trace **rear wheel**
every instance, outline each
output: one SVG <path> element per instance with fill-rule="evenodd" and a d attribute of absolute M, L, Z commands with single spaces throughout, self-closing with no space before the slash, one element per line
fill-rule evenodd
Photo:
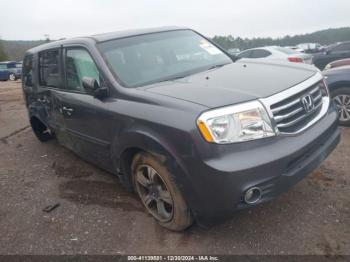
<path fill-rule="evenodd" d="M 31 124 L 32 129 L 39 141 L 44 142 L 45 142 L 54 138 L 55 137 L 51 130 L 39 120 L 36 118 L 32 118 L 30 122 Z"/>
<path fill-rule="evenodd" d="M 339 115 L 339 120 L 340 124 L 346 126 L 350 126 L 350 87 L 344 87 L 337 89 L 332 93 L 332 97 L 336 107 L 338 109 Z"/>
<path fill-rule="evenodd" d="M 132 170 L 134 186 L 135 190 L 139 196 L 143 204 L 147 210 L 157 221 L 160 225 L 171 230 L 178 231 L 184 230 L 193 223 L 192 215 L 182 195 L 175 182 L 164 163 L 157 157 L 148 153 L 140 153 L 134 157 L 132 165 Z"/>

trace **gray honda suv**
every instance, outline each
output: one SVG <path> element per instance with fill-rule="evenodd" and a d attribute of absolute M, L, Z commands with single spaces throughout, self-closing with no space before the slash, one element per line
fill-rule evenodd
<path fill-rule="evenodd" d="M 236 60 L 215 44 L 195 31 L 185 28 L 168 27 L 153 29 L 117 32 L 54 42 L 31 49 L 26 53 L 23 66 L 23 88 L 32 128 L 40 141 L 57 138 L 60 143 L 85 159 L 118 176 L 126 189 L 137 193 L 146 209 L 162 226 L 172 230 L 184 230 L 195 221 L 200 224 L 207 225 L 232 215 L 234 211 L 252 206 L 272 199 L 296 183 L 317 167 L 329 155 L 339 142 L 340 134 L 337 125 L 337 113 L 330 101 L 327 87 L 321 74 L 316 68 L 300 64 Z"/>

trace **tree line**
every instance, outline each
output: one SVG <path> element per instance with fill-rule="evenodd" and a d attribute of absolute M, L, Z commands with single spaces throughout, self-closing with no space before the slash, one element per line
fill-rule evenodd
<path fill-rule="evenodd" d="M 8 59 L 8 57 L 6 53 L 5 52 L 3 45 L 3 42 L 0 38 L 0 61 L 4 61 Z"/>
<path fill-rule="evenodd" d="M 350 27 L 343 27 L 345 28 L 329 29 L 323 30 L 308 34 L 297 35 L 291 36 L 288 35 L 282 38 L 278 38 L 276 39 L 268 37 L 264 38 L 247 38 L 235 37 L 231 35 L 227 36 L 214 36 L 212 40 L 225 49 L 238 48 L 241 50 L 258 47 L 275 45 L 280 46 L 293 46 L 297 45 L 301 43 L 319 43 L 322 45 L 328 45 L 333 43 L 346 41 L 350 41 Z"/>

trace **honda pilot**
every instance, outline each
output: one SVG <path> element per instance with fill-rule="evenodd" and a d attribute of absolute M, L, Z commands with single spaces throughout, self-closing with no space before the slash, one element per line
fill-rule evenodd
<path fill-rule="evenodd" d="M 333 151 L 341 138 L 337 125 L 337 112 L 330 102 L 328 90 L 322 75 L 316 68 L 309 65 L 279 62 L 236 60 L 209 39 L 190 29 L 178 27 L 161 28 L 116 32 L 53 42 L 31 49 L 26 53 L 23 66 L 23 89 L 32 129 L 39 140 L 43 142 L 55 138 L 63 145 L 85 159 L 116 175 L 127 190 L 136 192 L 147 211 L 164 227 L 178 231 L 186 229 L 195 221 L 202 225 L 214 223 L 220 219 L 230 217 L 236 211 L 268 201 L 286 191 L 312 171 Z"/>

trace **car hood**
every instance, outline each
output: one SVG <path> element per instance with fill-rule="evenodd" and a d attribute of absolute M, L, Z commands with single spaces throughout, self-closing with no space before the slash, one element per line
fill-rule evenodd
<path fill-rule="evenodd" d="M 234 63 L 218 68 L 192 75 L 182 79 L 155 84 L 145 87 L 146 91 L 179 99 L 188 101 L 208 107 L 213 108 L 242 102 L 270 96 L 276 93 L 280 92 L 308 79 L 318 72 L 317 68 L 303 64 L 295 64 L 291 63 L 250 61 L 242 59 Z"/>
<path fill-rule="evenodd" d="M 349 75 L 350 73 L 350 65 L 344 65 L 346 66 L 341 66 L 334 68 L 326 70 L 325 70 L 322 72 L 324 76 L 329 76 L 345 74 Z"/>

